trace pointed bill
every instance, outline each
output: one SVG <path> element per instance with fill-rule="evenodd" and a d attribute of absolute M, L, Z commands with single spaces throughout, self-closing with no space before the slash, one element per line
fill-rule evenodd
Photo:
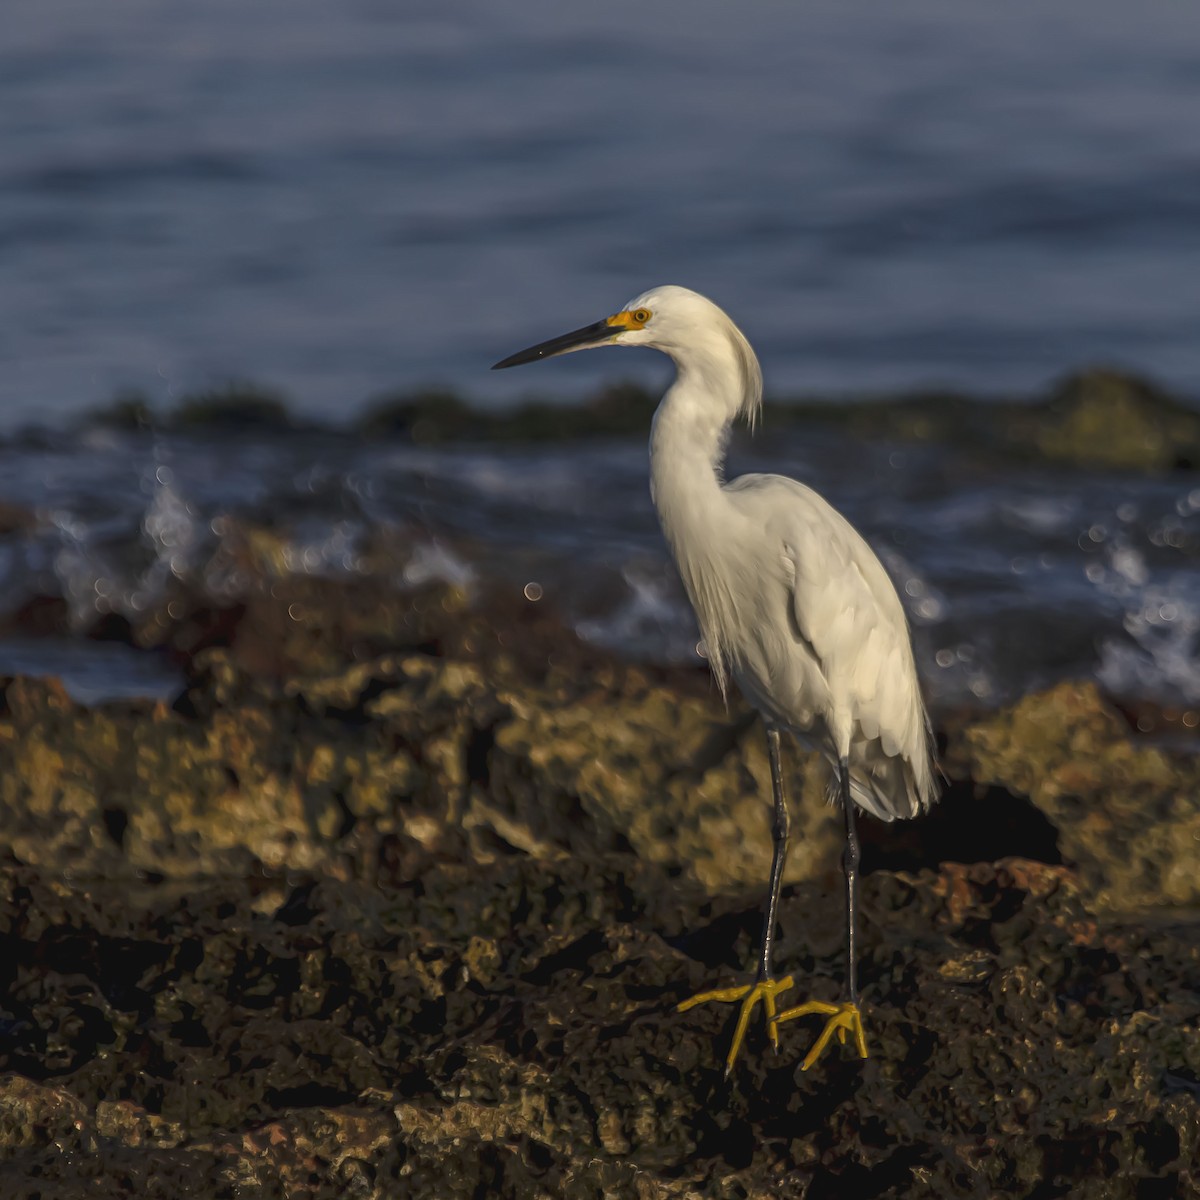
<path fill-rule="evenodd" d="M 623 333 L 637 331 L 643 328 L 652 315 L 649 310 L 640 308 L 635 311 L 624 310 L 602 320 L 518 352 L 493 365 L 493 369 L 502 369 L 584 349 L 611 344 Z"/>
<path fill-rule="evenodd" d="M 492 369 L 502 369 L 524 364 L 575 351 L 607 344 L 624 330 L 624 326 L 614 322 L 614 318 L 607 318 L 518 352 L 494 364 Z"/>

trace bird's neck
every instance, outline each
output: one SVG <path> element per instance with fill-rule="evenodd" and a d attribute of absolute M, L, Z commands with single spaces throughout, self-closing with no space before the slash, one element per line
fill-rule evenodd
<path fill-rule="evenodd" d="M 720 498 L 726 444 L 732 419 L 720 411 L 682 374 L 664 397 L 654 417 L 650 443 L 650 471 L 652 495 L 669 540 L 672 532 L 666 527 L 676 519 L 696 515 L 695 506 L 716 503 Z"/>
<path fill-rule="evenodd" d="M 735 547 L 739 536 L 733 507 L 721 484 L 725 446 L 737 402 L 717 403 L 711 379 L 707 374 L 702 382 L 682 369 L 676 382 L 664 397 L 655 415 L 650 442 L 651 494 L 661 525 L 709 649 L 710 664 L 723 691 L 725 684 L 725 614 L 729 607 L 728 580 L 715 556 L 723 548 Z"/>
<path fill-rule="evenodd" d="M 719 493 L 730 425 L 744 402 L 745 378 L 732 351 L 723 347 L 702 357 L 673 357 L 676 367 L 676 380 L 664 396 L 655 415 L 650 442 L 652 491 L 662 517 L 662 504 L 678 496 L 690 500 L 711 499 Z"/>

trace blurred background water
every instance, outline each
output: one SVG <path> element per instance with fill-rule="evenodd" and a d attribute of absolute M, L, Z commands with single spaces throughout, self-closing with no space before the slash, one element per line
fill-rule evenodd
<path fill-rule="evenodd" d="M 648 507 L 644 439 L 533 447 L 420 447 L 282 430 L 224 436 L 98 430 L 79 415 L 129 391 L 164 409 L 197 391 L 243 379 L 280 389 L 295 413 L 339 424 L 376 397 L 439 383 L 490 407 L 534 391 L 568 403 L 614 376 L 662 385 L 668 366 L 651 353 L 582 355 L 529 372 L 488 373 L 498 356 L 609 312 L 651 283 L 681 282 L 711 294 L 737 318 L 761 353 L 770 394 L 844 396 L 950 386 L 981 396 L 1029 393 L 1072 366 L 1109 361 L 1157 378 L 1193 406 L 1199 396 L 1200 10 L 1189 4 L 1019 0 L 989 7 L 927 0 L 866 8 L 829 2 L 601 4 L 275 0 L 168 5 L 158 0 L 10 0 L 0 45 L 0 424 L 0 500 L 31 514 L 0 533 L 0 617 L 44 593 L 65 596 L 78 629 L 108 611 L 136 614 L 171 579 L 192 575 L 220 593 L 204 570 L 230 519 L 268 521 L 288 535 L 296 571 L 361 571 L 363 542 L 383 528 L 406 531 L 396 581 L 496 579 L 556 604 L 586 637 L 643 657 L 696 662 L 695 633 Z M 994 702 L 1062 675 L 1094 675 L 1115 695 L 1200 706 L 1200 480 L 1183 472 L 1162 480 L 1015 466 L 982 468 L 953 447 L 908 446 L 793 430 L 737 447 L 734 467 L 800 474 L 862 526 L 900 581 L 936 703 Z M 141 659 L 21 637 L 0 642 L 0 670 L 52 669 L 86 697 L 171 690 Z M 30 421 L 53 427 L 39 439 L 16 435 Z"/>
<path fill-rule="evenodd" d="M 309 411 L 337 415 L 380 391 L 436 381 L 489 401 L 531 388 L 571 394 L 618 367 L 590 356 L 556 377 L 488 376 L 486 366 L 508 350 L 603 314 L 651 284 L 677 281 L 712 295 L 742 323 L 763 357 L 771 392 L 887 390 L 938 382 L 984 393 L 1030 389 L 1067 368 L 1104 359 L 1140 368 L 1194 397 L 1200 392 L 1197 261 L 1200 254 L 1200 12 L 1192 3 L 1019 0 L 987 6 L 917 0 L 901 5 L 677 2 L 592 4 L 287 0 L 170 5 L 157 0 L 9 0 L 0 47 L 0 394 L 5 421 L 71 413 L 130 386 L 159 401 L 235 376 L 278 386 Z M 624 358 L 621 372 L 661 380 L 661 366 L 649 354 Z"/>

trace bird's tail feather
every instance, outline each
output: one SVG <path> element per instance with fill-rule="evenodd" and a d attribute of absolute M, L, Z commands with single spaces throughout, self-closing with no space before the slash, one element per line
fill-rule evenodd
<path fill-rule="evenodd" d="M 905 758 L 881 755 L 869 764 L 856 764 L 850 768 L 850 791 L 853 802 L 863 810 L 886 822 L 915 817 L 928 808 L 933 800 L 932 780 L 919 780 L 911 764 Z M 836 765 L 829 791 L 830 802 L 836 804 L 841 800 Z"/>

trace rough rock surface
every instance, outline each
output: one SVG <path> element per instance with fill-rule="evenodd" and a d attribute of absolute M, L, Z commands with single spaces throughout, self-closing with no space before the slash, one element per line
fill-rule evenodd
<path fill-rule="evenodd" d="M 1097 904 L 1119 910 L 1158 905 L 1200 905 L 1200 758 L 1182 756 L 1155 745 L 1135 743 L 1117 712 L 1103 702 L 1094 684 L 1064 684 L 1048 692 L 1033 695 L 968 729 L 955 754 L 971 778 L 985 784 L 999 784 L 1029 797 L 1057 829 L 1062 856 L 1077 864 Z"/>
<path fill-rule="evenodd" d="M 541 652 L 536 629 L 517 638 L 439 602 L 433 626 L 400 605 L 334 613 L 309 596 L 319 635 L 284 625 L 265 668 L 261 640 L 236 635 L 247 608 L 216 638 L 190 642 L 192 685 L 174 708 L 129 703 L 81 710 L 52 682 L 8 681 L 0 729 L 0 1196 L 690 1197 L 1183 1196 L 1200 1193 L 1200 916 L 1195 888 L 1200 804 L 1196 758 L 1139 742 L 1093 688 L 1067 684 L 990 717 L 963 717 L 946 729 L 947 796 L 928 820 L 887 827 L 866 820 L 861 973 L 872 1058 L 863 1063 L 836 1049 L 806 1074 L 797 1069 L 817 1026 L 793 1022 L 776 1057 L 755 1027 L 731 1081 L 721 1078 L 731 1010 L 711 1005 L 677 1016 L 673 1004 L 702 987 L 740 979 L 754 958 L 769 851 L 765 761 L 758 727 L 725 712 L 694 673 L 652 673 L 593 657 L 586 671 Z M 795 995 L 836 999 L 843 974 L 838 846 L 819 763 L 795 763 L 796 849 L 782 907 L 778 966 L 798 978 Z"/>

